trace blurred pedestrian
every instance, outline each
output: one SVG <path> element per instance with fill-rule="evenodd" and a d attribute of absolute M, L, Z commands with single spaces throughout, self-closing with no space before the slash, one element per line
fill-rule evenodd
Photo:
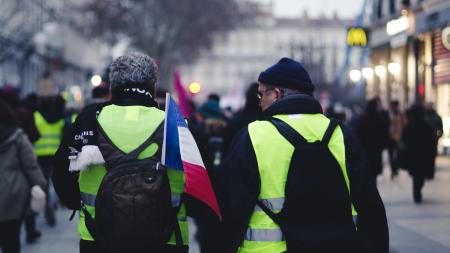
<path fill-rule="evenodd" d="M 432 169 L 433 163 L 435 156 L 434 150 L 435 140 L 435 133 L 433 130 L 425 120 L 425 114 L 423 106 L 420 104 L 414 104 L 407 112 L 408 121 L 403 131 L 402 138 L 402 143 L 404 151 L 404 161 L 406 167 L 413 179 L 413 196 L 415 203 L 422 203 L 422 194 L 421 192 L 425 182 L 425 179 Z"/>
<path fill-rule="evenodd" d="M 39 167 L 30 142 L 27 136 L 19 127 L 19 123 L 10 107 L 4 101 L 0 99 L 0 161 L 0 193 L 0 247 L 3 253 L 16 253 L 20 252 L 20 227 L 26 212 L 29 206 L 31 187 L 36 186 L 45 189 L 46 185 L 46 181 Z"/>
<path fill-rule="evenodd" d="M 389 158 L 391 170 L 391 179 L 398 175 L 399 163 L 399 146 L 402 135 L 402 131 L 405 125 L 405 120 L 403 115 L 399 107 L 399 103 L 397 100 L 393 100 L 390 105 L 389 117 L 390 121 L 390 128 L 389 126 L 390 137 L 388 149 L 389 153 Z"/>
<path fill-rule="evenodd" d="M 20 126 L 26 134 L 32 143 L 36 141 L 40 136 L 35 124 L 33 116 L 33 111 L 25 106 L 20 104 L 19 94 L 17 89 L 13 87 L 9 86 L 5 86 L 0 89 L 0 97 L 11 107 L 15 114 L 19 122 Z"/>
<path fill-rule="evenodd" d="M 109 101 L 111 98 L 111 94 L 110 89 L 108 84 L 104 82 L 103 81 L 100 85 L 93 88 L 91 94 L 91 98 L 87 100 L 86 105 L 87 106 L 94 104 L 103 103 Z"/>
<path fill-rule="evenodd" d="M 434 144 L 433 149 L 435 158 L 438 153 L 438 141 L 441 136 L 442 138 L 443 132 L 443 125 L 441 117 L 439 116 L 433 107 L 433 102 L 429 102 L 425 104 L 425 120 L 431 127 L 435 137 L 434 140 Z M 432 179 L 434 178 L 435 170 L 435 159 L 433 159 L 432 163 L 432 169 L 428 175 L 427 176 L 428 179 Z"/>
<path fill-rule="evenodd" d="M 382 173 L 383 166 L 382 159 L 382 151 L 387 147 L 389 140 L 389 126 L 387 121 L 388 119 L 380 108 L 381 106 L 378 98 L 374 98 L 367 102 L 365 113 L 360 119 L 356 128 L 357 134 L 366 153 L 370 176 L 375 184 L 377 176 Z"/>
<path fill-rule="evenodd" d="M 258 94 L 258 88 L 259 84 L 256 82 L 251 84 L 248 88 L 246 92 L 246 98 L 244 107 L 233 116 L 230 120 L 225 131 L 224 136 L 223 151 L 226 152 L 230 144 L 232 139 L 240 130 L 244 128 L 250 123 L 260 118 L 262 113 L 259 104 L 259 100 L 257 96 Z"/>
<path fill-rule="evenodd" d="M 284 58 L 260 74 L 258 92 L 264 119 L 252 122 L 235 136 L 223 166 L 219 171 L 217 189 L 223 216 L 223 225 L 218 236 L 224 243 L 218 244 L 215 252 L 257 252 L 262 253 L 285 252 L 344 252 L 387 253 L 389 249 L 387 222 L 383 204 L 373 181 L 367 179 L 367 171 L 361 150 L 356 139 L 345 125 L 340 124 L 337 120 L 330 120 L 323 115 L 321 105 L 313 96 L 314 86 L 307 72 L 300 63 L 288 58 Z"/>
<path fill-rule="evenodd" d="M 55 189 L 63 204 L 72 209 L 81 211 L 78 227 L 81 253 L 120 252 L 145 252 L 188 253 L 189 243 L 189 228 L 186 216 L 189 206 L 183 195 L 185 183 L 183 171 L 166 168 L 160 164 L 162 148 L 165 113 L 157 108 L 155 97 L 157 78 L 157 65 L 150 56 L 142 54 L 132 54 L 119 57 L 113 61 L 109 75 L 112 92 L 111 102 L 88 107 L 80 113 L 75 123 L 71 125 L 72 130 L 65 135 L 55 158 L 55 172 L 53 176 Z"/>
<path fill-rule="evenodd" d="M 65 108 L 65 100 L 60 96 L 51 96 L 49 97 L 44 97 L 40 98 L 37 111 L 34 114 L 35 123 L 40 134 L 40 138 L 33 144 L 35 154 L 37 155 L 39 164 L 43 171 L 44 175 L 49 183 L 53 172 L 54 155 L 60 144 L 64 128 L 66 123 Z M 50 195 L 47 191 L 47 202 L 45 210 L 45 216 L 47 223 L 51 226 L 56 226 L 56 220 L 54 212 L 54 207 L 50 200 Z"/>
<path fill-rule="evenodd" d="M 204 102 L 191 116 L 189 122 L 189 128 L 195 139 L 204 162 L 209 174 L 213 182 L 215 177 L 215 172 L 222 162 L 223 153 L 222 152 L 224 131 L 227 125 L 227 118 L 220 108 L 220 96 L 213 93 L 208 95 L 207 101 Z M 207 225 L 206 219 L 196 219 L 197 231 L 196 237 L 200 246 L 201 252 L 209 252 L 211 243 L 209 240 L 210 234 L 206 229 Z"/>
<path fill-rule="evenodd" d="M 19 123 L 20 128 L 24 131 L 31 143 L 33 143 L 39 139 L 40 135 L 38 131 L 34 120 L 33 113 L 34 113 L 33 109 L 28 108 L 29 103 L 24 103 L 20 104 L 18 90 L 11 86 L 5 86 L 0 89 L 0 98 L 3 98 L 8 104 L 13 111 Z M 24 220 L 26 235 L 26 242 L 31 243 L 35 242 L 41 235 L 41 231 L 36 229 L 35 218 L 36 214 L 30 208 L 26 213 Z M 33 96 L 28 95 L 26 101 L 31 103 L 33 99 Z M 34 107 L 30 105 L 31 108 Z"/>
<path fill-rule="evenodd" d="M 220 108 L 220 96 L 216 94 L 210 94 L 207 99 L 190 118 L 189 123 L 190 123 L 189 127 L 193 134 L 199 146 L 201 146 L 200 150 L 205 159 L 205 164 L 208 169 L 216 168 L 220 165 L 222 158 L 222 147 L 224 131 L 227 125 L 227 118 Z M 205 150 L 202 152 L 202 148 Z"/>

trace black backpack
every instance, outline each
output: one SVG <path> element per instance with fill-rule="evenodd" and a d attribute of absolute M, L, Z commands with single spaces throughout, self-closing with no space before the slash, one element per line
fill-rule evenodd
<path fill-rule="evenodd" d="M 350 196 L 340 166 L 329 149 L 328 144 L 333 133 L 339 122 L 332 118 L 322 140 L 310 144 L 295 130 L 283 121 L 273 117 L 269 121 L 276 127 L 281 135 L 295 147 L 289 168 L 285 191 L 285 202 L 281 212 L 275 214 L 259 199 L 257 203 L 280 227 L 286 240 L 288 252 L 326 253 L 331 252 L 355 252 L 356 242 L 356 229 L 352 216 Z"/>
<path fill-rule="evenodd" d="M 154 133 L 142 144 L 132 152 L 126 154 L 113 144 L 99 124 L 98 127 L 98 135 L 99 147 L 104 159 L 107 172 L 102 181 L 95 200 L 95 221 L 83 207 L 87 227 L 90 233 L 104 252 L 165 252 L 164 248 L 169 240 L 173 231 L 176 235 L 177 245 L 182 247 L 181 234 L 177 218 L 177 214 L 181 203 L 176 207 L 172 206 L 170 185 L 165 167 L 160 162 L 163 134 L 163 123 L 161 123 Z M 158 143 L 158 151 L 154 156 L 140 160 L 137 159 L 138 155 L 152 143 Z"/>

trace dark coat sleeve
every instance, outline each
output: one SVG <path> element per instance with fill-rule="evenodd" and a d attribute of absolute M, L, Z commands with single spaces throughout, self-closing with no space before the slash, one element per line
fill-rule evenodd
<path fill-rule="evenodd" d="M 20 133 L 18 139 L 18 154 L 22 169 L 31 187 L 35 185 L 39 185 L 43 190 L 47 190 L 47 181 L 44 176 L 42 171 L 39 167 L 36 157 L 33 151 L 33 148 L 30 142 L 25 133 Z"/>
<path fill-rule="evenodd" d="M 55 155 L 54 164 L 54 171 L 52 177 L 54 187 L 57 194 L 59 198 L 63 205 L 70 209 L 79 210 L 80 206 L 81 200 L 78 183 L 78 175 L 74 173 L 69 172 L 69 165 L 68 154 L 69 150 L 68 146 L 70 145 L 72 136 L 72 129 L 70 125 L 64 133 L 63 138 L 59 147 Z"/>
<path fill-rule="evenodd" d="M 388 227 L 385 209 L 374 180 L 371 180 L 370 174 L 361 145 L 350 129 L 346 126 L 342 126 L 344 137 L 346 151 L 347 169 L 349 173 L 351 194 L 352 201 L 358 213 L 358 219 L 357 223 L 359 240 L 362 244 L 363 252 L 372 253 L 389 253 L 389 236 Z"/>
<path fill-rule="evenodd" d="M 223 221 L 220 228 L 216 234 L 219 238 L 215 252 L 236 252 L 244 237 L 250 217 L 254 209 L 260 189 L 260 181 L 256 158 L 247 128 L 240 131 L 233 140 L 227 153 L 228 153 L 221 168 L 217 171 L 216 184 L 216 188 L 223 217 Z"/>

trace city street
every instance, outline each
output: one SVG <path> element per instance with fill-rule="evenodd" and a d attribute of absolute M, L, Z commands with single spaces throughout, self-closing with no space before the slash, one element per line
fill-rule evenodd
<path fill-rule="evenodd" d="M 402 170 L 398 177 L 391 181 L 389 167 L 386 166 L 383 177 L 379 177 L 379 188 L 386 207 L 389 221 L 391 244 L 391 253 L 450 253 L 450 157 L 439 157 L 437 161 L 437 167 L 436 179 L 426 183 L 423 192 L 424 200 L 422 205 L 414 205 L 412 198 L 412 186 L 410 176 Z M 23 243 L 23 253 L 74 253 L 78 252 L 78 237 L 76 233 L 76 221 L 69 222 L 70 211 L 59 209 L 58 214 L 58 224 L 55 228 L 51 228 L 44 224 L 42 217 L 38 219 L 39 228 L 43 230 L 43 236 L 36 244 L 30 245 Z M 190 252 L 199 252 L 198 247 L 194 242 Z M 195 233 L 192 226 L 191 234 Z"/>
<path fill-rule="evenodd" d="M 390 180 L 390 173 L 386 169 L 383 178 L 379 182 L 379 189 L 385 204 L 389 221 L 391 253 L 446 253 L 450 252 L 450 157 L 439 157 L 437 161 L 437 167 L 436 178 L 432 181 L 426 182 L 423 191 L 424 202 L 418 206 L 413 203 L 412 190 L 412 180 L 406 172 L 401 171 L 398 177 L 393 181 Z"/>

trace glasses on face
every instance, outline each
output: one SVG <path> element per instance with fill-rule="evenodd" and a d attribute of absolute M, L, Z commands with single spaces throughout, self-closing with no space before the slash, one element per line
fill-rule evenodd
<path fill-rule="evenodd" d="M 260 92 L 258 91 L 256 95 L 258 100 L 261 100 L 264 95 L 268 95 L 269 93 L 275 89 L 276 88 L 270 88 L 268 89 L 267 89 L 262 92 Z"/>

